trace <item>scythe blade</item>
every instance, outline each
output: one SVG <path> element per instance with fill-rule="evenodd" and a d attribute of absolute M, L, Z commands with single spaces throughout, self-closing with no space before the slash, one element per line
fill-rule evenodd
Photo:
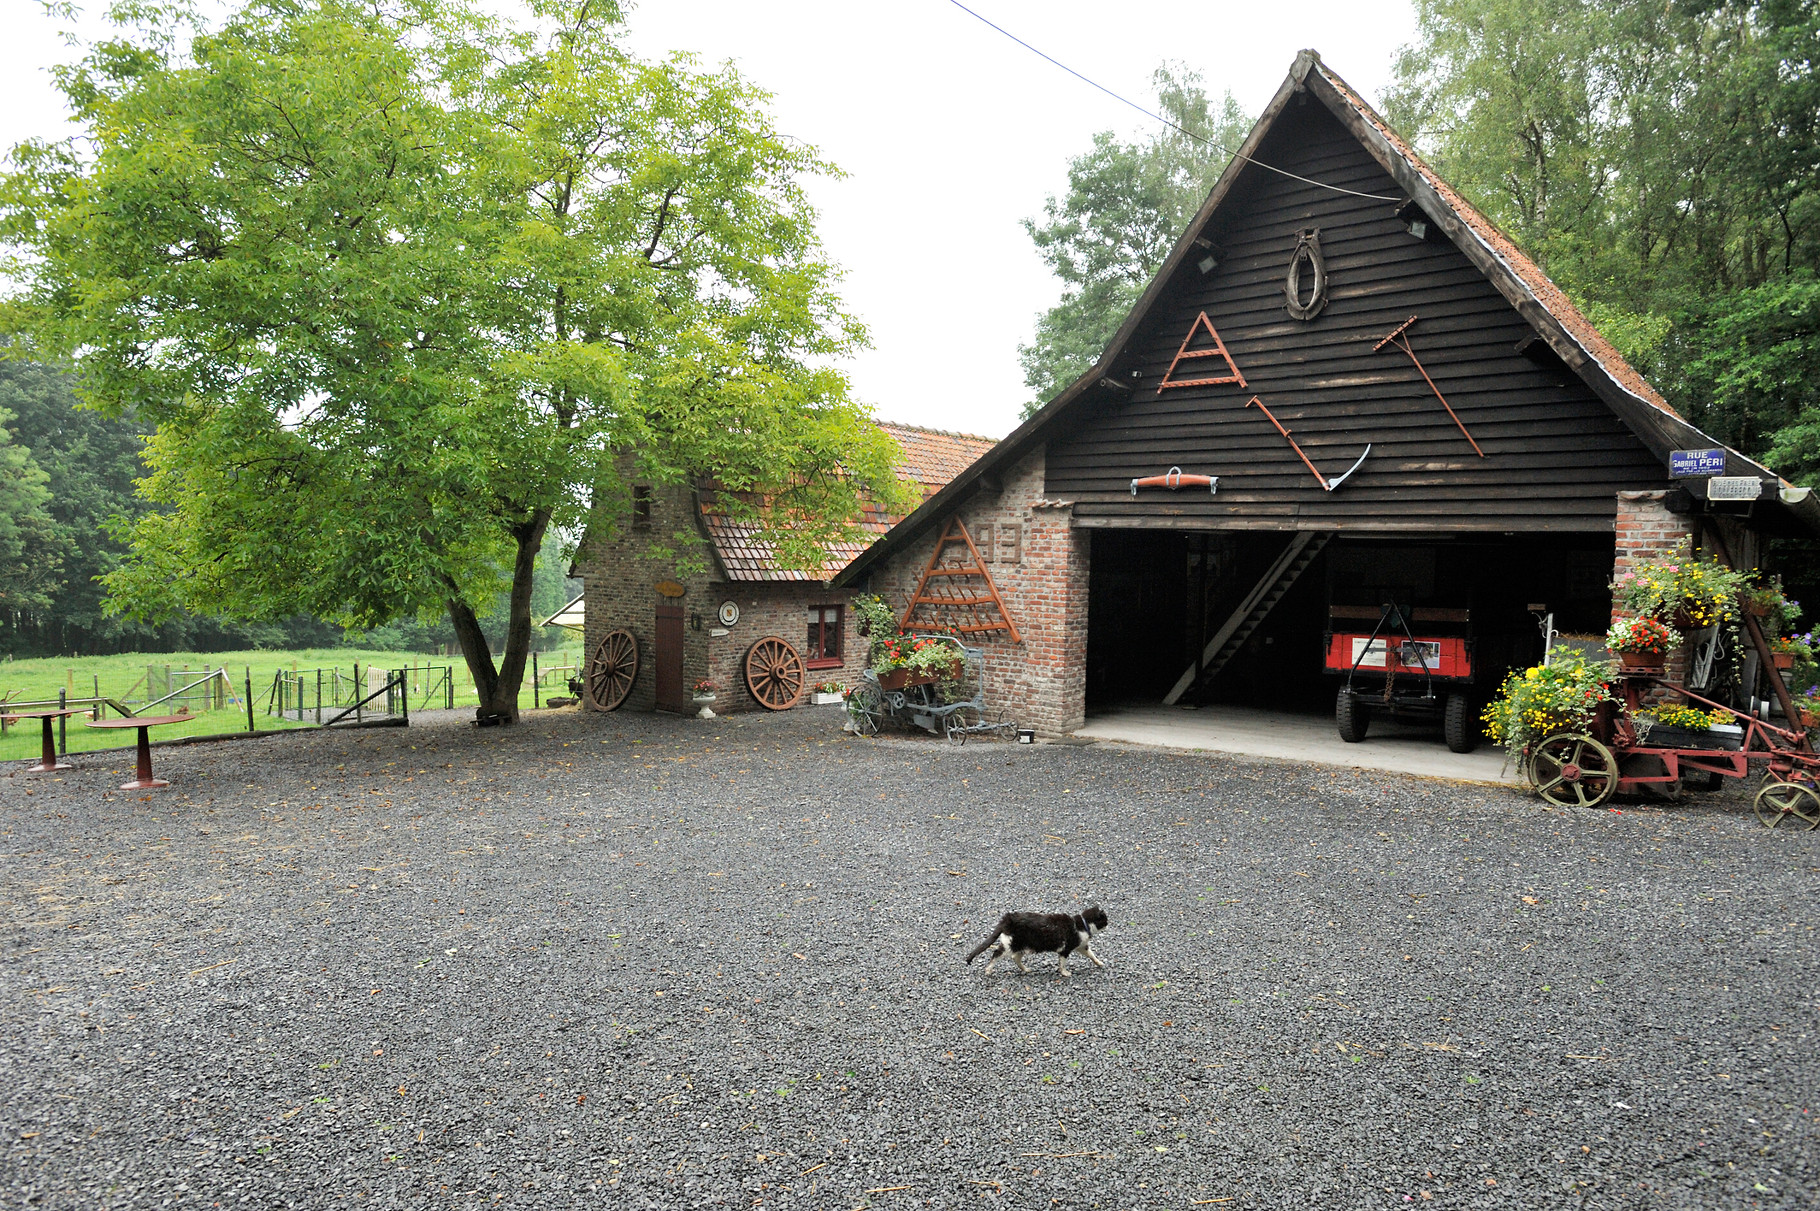
<path fill-rule="evenodd" d="M 1331 492 L 1345 482 L 1363 463 L 1371 451 L 1372 446 L 1368 443 L 1364 451 L 1347 472 L 1325 484 L 1326 490 Z"/>

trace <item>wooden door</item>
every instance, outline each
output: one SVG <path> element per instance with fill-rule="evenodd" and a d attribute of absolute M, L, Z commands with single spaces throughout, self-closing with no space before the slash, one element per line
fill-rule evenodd
<path fill-rule="evenodd" d="M 684 610 L 680 604 L 667 602 L 657 605 L 655 621 L 655 692 L 657 709 L 678 712 L 689 711 L 691 704 L 683 682 Z"/>

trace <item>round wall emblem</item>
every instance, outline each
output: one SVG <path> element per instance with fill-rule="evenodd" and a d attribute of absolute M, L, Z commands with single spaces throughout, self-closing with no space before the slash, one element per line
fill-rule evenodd
<path fill-rule="evenodd" d="M 730 628 L 738 623 L 740 615 L 739 608 L 734 600 L 722 601 L 719 607 L 717 617 L 722 626 Z"/>

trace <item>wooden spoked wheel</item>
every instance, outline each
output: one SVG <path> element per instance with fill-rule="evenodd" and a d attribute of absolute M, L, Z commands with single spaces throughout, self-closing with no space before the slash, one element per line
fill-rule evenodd
<path fill-rule="evenodd" d="M 787 641 L 775 636 L 767 636 L 756 641 L 748 651 L 744 666 L 747 686 L 756 701 L 768 710 L 783 710 L 794 706 L 801 696 L 806 677 L 804 664 L 799 654 Z"/>
<path fill-rule="evenodd" d="M 636 638 L 628 630 L 618 629 L 606 635 L 596 649 L 586 668 L 585 689 L 589 706 L 595 710 L 610 711 L 617 709 L 629 695 L 638 671 L 639 656 Z"/>
<path fill-rule="evenodd" d="M 1529 780 L 1541 797 L 1556 806 L 1589 808 L 1600 806 L 1614 793 L 1618 780 L 1617 762 L 1609 749 L 1593 738 L 1584 734 L 1564 733 L 1549 737 L 1536 747 L 1528 762 Z"/>

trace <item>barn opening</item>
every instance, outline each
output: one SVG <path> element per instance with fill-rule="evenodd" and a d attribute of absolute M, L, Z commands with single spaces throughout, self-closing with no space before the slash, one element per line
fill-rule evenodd
<path fill-rule="evenodd" d="M 1558 632 L 1600 634 L 1608 621 L 1614 537 L 1600 532 L 1491 535 L 1344 536 L 1315 532 L 1095 529 L 1091 541 L 1086 691 L 1089 713 L 1142 704 L 1231 705 L 1307 713 L 1331 713 L 1344 676 L 1329 670 L 1331 651 L 1371 657 L 1369 638 L 1389 604 L 1399 607 L 1418 641 L 1457 638 L 1472 657 L 1473 679 L 1464 691 L 1475 707 L 1490 698 L 1508 670 L 1532 665 L 1542 652 L 1541 622 L 1550 616 Z M 1392 641 L 1408 641 L 1401 627 L 1382 628 Z"/>

